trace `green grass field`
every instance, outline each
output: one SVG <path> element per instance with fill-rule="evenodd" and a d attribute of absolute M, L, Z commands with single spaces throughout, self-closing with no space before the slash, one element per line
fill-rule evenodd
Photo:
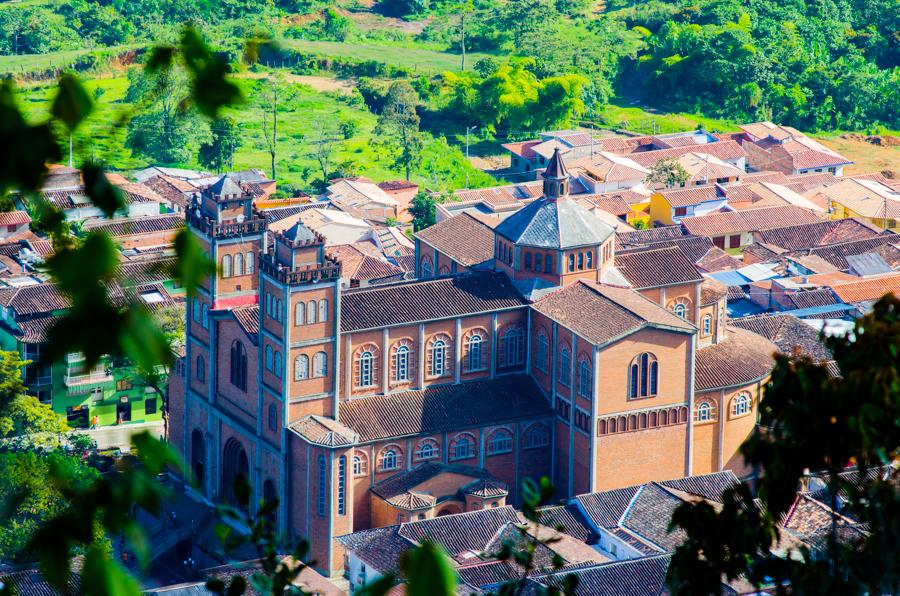
<path fill-rule="evenodd" d="M 623 128 L 645 134 L 661 134 L 696 129 L 699 124 L 710 131 L 729 132 L 738 130 L 737 124 L 731 121 L 705 117 L 693 114 L 671 113 L 660 113 L 648 111 L 638 106 L 630 105 L 623 100 L 615 98 L 594 118 L 599 122 L 613 128 Z"/>
<path fill-rule="evenodd" d="M 21 75 L 34 72 L 39 72 L 53 68 L 65 69 L 82 57 L 92 54 L 98 56 L 102 55 L 111 56 L 139 47 L 139 43 L 96 49 L 85 49 L 62 51 L 43 54 L 11 55 L 0 55 L 0 74 Z"/>
<path fill-rule="evenodd" d="M 287 40 L 284 44 L 294 49 L 314 55 L 338 58 L 352 58 L 377 61 L 394 66 L 408 68 L 417 72 L 430 73 L 437 73 L 450 70 L 459 70 L 462 58 L 457 54 L 429 49 L 412 48 L 394 44 L 380 43 L 335 42 L 325 41 Z M 469 53 L 466 57 L 466 69 L 470 70 L 477 61 L 489 55 L 480 53 Z"/>

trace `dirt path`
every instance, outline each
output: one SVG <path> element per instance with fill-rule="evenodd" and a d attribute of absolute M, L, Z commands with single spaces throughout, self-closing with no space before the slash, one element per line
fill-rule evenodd
<path fill-rule="evenodd" d="M 326 92 L 337 92 L 347 94 L 351 93 L 356 85 L 355 79 L 349 78 L 336 78 L 323 76 L 309 75 L 298 75 L 282 71 L 282 76 L 289 82 L 307 85 L 317 91 Z M 263 72 L 246 72 L 235 75 L 240 78 L 257 79 L 262 79 L 267 78 L 270 74 Z"/>
<path fill-rule="evenodd" d="M 884 135 L 869 136 L 858 134 L 844 134 L 844 135 L 824 137 L 820 138 L 821 142 L 855 163 L 845 168 L 845 174 L 854 174 L 874 172 L 890 172 L 894 178 L 900 178 L 900 137 Z"/>

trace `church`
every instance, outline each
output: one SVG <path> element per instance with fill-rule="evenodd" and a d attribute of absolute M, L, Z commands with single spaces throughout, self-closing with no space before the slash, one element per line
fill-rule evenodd
<path fill-rule="evenodd" d="M 327 575 L 339 575 L 345 561 L 336 537 L 359 530 L 468 511 L 519 504 L 521 480 L 548 476 L 561 497 L 729 469 L 746 476 L 737 448 L 754 428 L 761 388 L 770 374 L 775 345 L 760 336 L 725 324 L 726 288 L 700 274 L 678 246 L 620 250 L 614 229 L 569 197 L 569 175 L 557 152 L 544 173 L 543 194 L 493 227 L 483 226 L 470 237 L 461 226 L 475 219 L 458 215 L 419 233 L 416 243 L 416 279 L 349 289 L 341 285 L 341 264 L 326 255 L 324 238 L 300 223 L 273 234 L 247 193 L 226 177 L 198 194 L 186 215 L 187 224 L 219 269 L 187 304 L 186 352 L 169 380 L 170 440 L 185 455 L 199 495 L 213 502 L 234 502 L 233 479 L 243 475 L 253 491 L 252 508 L 261 498 L 280 500 L 276 523 L 280 530 L 309 538 L 316 568 Z M 477 266 L 464 266 L 445 245 L 470 249 L 479 236 L 490 258 Z"/>

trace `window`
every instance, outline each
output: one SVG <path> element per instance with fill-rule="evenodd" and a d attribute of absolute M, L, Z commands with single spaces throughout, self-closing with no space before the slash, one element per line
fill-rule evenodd
<path fill-rule="evenodd" d="M 577 260 L 578 264 L 578 270 L 583 270 L 584 268 L 584 253 L 579 251 Z"/>
<path fill-rule="evenodd" d="M 541 272 L 543 268 L 543 253 L 536 253 L 534 256 L 534 271 Z"/>
<path fill-rule="evenodd" d="M 410 345 L 407 343 L 402 343 L 394 347 L 393 362 L 392 361 L 393 373 L 393 381 L 396 383 L 404 383 L 412 381 L 411 366 L 412 355 Z M 408 342 L 408 340 L 403 341 Z"/>
<path fill-rule="evenodd" d="M 116 391 L 126 391 L 132 389 L 133 385 L 131 379 L 124 379 L 116 381 Z"/>
<path fill-rule="evenodd" d="M 318 458 L 317 499 L 317 512 L 319 516 L 325 516 L 326 512 L 327 494 L 328 490 L 327 483 L 327 477 L 326 460 L 324 456 L 320 455 Z"/>
<path fill-rule="evenodd" d="M 466 341 L 466 351 L 465 356 L 466 370 L 470 372 L 482 370 L 486 369 L 486 363 L 484 346 L 486 337 L 486 333 L 479 330 L 473 330 Z"/>
<path fill-rule="evenodd" d="M 367 475 L 368 471 L 368 461 L 366 455 L 362 453 L 353 456 L 353 475 L 356 477 Z"/>
<path fill-rule="evenodd" d="M 549 344 L 546 332 L 540 331 L 538 337 L 536 359 L 536 367 L 541 371 L 546 373 L 548 369 L 548 362 Z"/>
<path fill-rule="evenodd" d="M 594 252 L 590 251 L 586 253 L 586 268 L 588 269 L 592 269 L 593 267 L 593 253 Z"/>
<path fill-rule="evenodd" d="M 255 263 L 254 265 L 255 257 L 253 252 L 246 252 L 246 274 L 250 275 L 254 273 Z"/>
<path fill-rule="evenodd" d="M 433 337 L 428 348 L 429 366 L 428 370 L 431 377 L 441 377 L 450 373 L 450 364 L 449 360 L 450 352 L 450 338 L 445 335 Z"/>
<path fill-rule="evenodd" d="M 309 356 L 302 354 L 296 357 L 294 361 L 294 380 L 304 380 L 309 378 Z"/>
<path fill-rule="evenodd" d="M 317 303 L 314 299 L 307 304 L 307 324 L 313 324 L 317 322 Z"/>
<path fill-rule="evenodd" d="M 238 253 L 234 255 L 234 276 L 244 276 L 244 268 L 243 253 Z"/>
<path fill-rule="evenodd" d="M 272 297 L 270 293 L 266 292 L 265 296 L 266 300 L 265 313 L 270 316 L 271 316 L 272 310 Z"/>
<path fill-rule="evenodd" d="M 674 216 L 677 217 L 682 217 L 687 215 L 687 208 L 685 207 L 678 207 L 674 209 Z"/>
<path fill-rule="evenodd" d="M 338 479 L 337 502 L 337 510 L 338 515 L 346 515 L 346 457 L 341 455 L 338 459 Z"/>
<path fill-rule="evenodd" d="M 680 318 L 687 319 L 687 306 L 683 303 L 676 303 L 673 308 L 673 313 Z"/>
<path fill-rule="evenodd" d="M 527 429 L 524 441 L 524 448 L 527 449 L 545 447 L 549 445 L 549 433 L 546 427 L 542 424 L 535 424 Z"/>
<path fill-rule="evenodd" d="M 642 353 L 632 360 L 629 370 L 629 385 L 628 394 L 629 398 L 653 397 L 657 394 L 658 382 L 658 363 L 656 358 L 653 354 L 647 353 Z"/>
<path fill-rule="evenodd" d="M 201 301 L 195 298 L 193 301 L 193 318 L 195 322 L 199 323 L 201 315 Z"/>
<path fill-rule="evenodd" d="M 267 345 L 265 348 L 265 352 L 264 365 L 266 370 L 273 371 L 273 351 L 271 346 Z"/>
<path fill-rule="evenodd" d="M 236 340 L 231 344 L 230 357 L 230 383 L 242 390 L 246 391 L 247 387 L 247 354 L 242 342 Z"/>
<path fill-rule="evenodd" d="M 359 352 L 356 358 L 356 367 L 357 371 L 356 386 L 362 388 L 371 387 L 375 385 L 375 353 L 374 348 L 367 348 Z"/>
<path fill-rule="evenodd" d="M 567 387 L 570 386 L 571 380 L 570 374 L 571 360 L 571 356 L 568 347 L 562 346 L 559 353 L 559 371 L 558 376 L 560 384 Z"/>
<path fill-rule="evenodd" d="M 306 321 L 306 312 L 305 303 L 299 300 L 295 306 L 295 320 L 294 322 L 295 326 L 305 325 Z"/>
<path fill-rule="evenodd" d="M 157 402 L 156 398 L 149 398 L 145 400 L 145 415 L 151 415 L 157 413 Z"/>
<path fill-rule="evenodd" d="M 388 471 L 398 469 L 399 465 L 397 451 L 393 448 L 388 448 L 383 451 L 381 461 L 381 467 L 382 471 Z"/>
<path fill-rule="evenodd" d="M 435 442 L 428 440 L 424 440 L 419 447 L 415 454 L 416 458 L 419 460 L 426 460 L 438 457 L 438 453 Z"/>
<path fill-rule="evenodd" d="M 553 267 L 551 253 L 546 253 L 544 261 L 545 265 L 544 266 L 544 273 L 552 273 Z"/>
<path fill-rule="evenodd" d="M 453 459 L 466 459 L 474 457 L 474 441 L 467 436 L 463 436 L 458 438 L 453 447 L 451 457 Z"/>
<path fill-rule="evenodd" d="M 568 271 L 571 272 L 575 270 L 575 255 L 571 253 L 568 257 Z"/>
<path fill-rule="evenodd" d="M 428 256 L 422 258 L 421 265 L 421 278 L 429 278 L 433 276 L 434 269 L 432 261 Z"/>
<path fill-rule="evenodd" d="M 591 366 L 586 356 L 582 356 L 579 363 L 578 393 L 583 397 L 590 398 L 592 397 L 592 375 Z"/>
<path fill-rule="evenodd" d="M 732 408 L 732 416 L 742 416 L 748 414 L 752 408 L 752 398 L 748 393 L 743 392 L 734 398 Z"/>
<path fill-rule="evenodd" d="M 520 365 L 524 362 L 524 334 L 520 328 L 516 327 L 506 331 L 501 339 L 501 344 L 504 362 L 503 365 L 508 367 Z"/>
<path fill-rule="evenodd" d="M 276 405 L 274 403 L 270 403 L 267 409 L 268 426 L 269 430 L 273 432 L 276 431 L 278 422 L 277 409 Z"/>
<path fill-rule="evenodd" d="M 716 409 L 713 402 L 707 400 L 703 400 L 696 403 L 694 414 L 694 421 L 700 423 L 714 421 L 716 414 Z"/>
<path fill-rule="evenodd" d="M 532 266 L 532 256 L 530 252 L 526 252 L 524 256 L 524 266 L 525 270 L 531 270 Z"/>
<path fill-rule="evenodd" d="M 196 359 L 196 376 L 198 381 L 203 382 L 205 381 L 205 361 L 202 355 L 198 355 Z"/>
<path fill-rule="evenodd" d="M 709 335 L 711 332 L 711 322 L 712 318 L 710 314 L 703 315 L 702 324 L 702 333 L 705 335 Z"/>
<path fill-rule="evenodd" d="M 208 307 L 204 302 L 201 307 L 201 325 L 204 329 L 208 329 L 209 327 L 208 311 Z"/>
<path fill-rule="evenodd" d="M 487 445 L 488 455 L 507 453 L 512 451 L 512 438 L 510 434 L 503 430 L 499 430 L 492 435 Z"/>
<path fill-rule="evenodd" d="M 318 322 L 326 322 L 328 319 L 328 302 L 325 298 L 319 301 L 318 312 Z"/>
<path fill-rule="evenodd" d="M 232 276 L 232 255 L 225 255 L 222 259 L 222 277 L 225 278 Z"/>
<path fill-rule="evenodd" d="M 315 353 L 313 360 L 313 378 L 319 378 L 327 376 L 327 354 L 322 351 Z"/>
<path fill-rule="evenodd" d="M 282 375 L 283 365 L 281 352 L 276 350 L 274 354 L 274 374 L 279 377 Z"/>

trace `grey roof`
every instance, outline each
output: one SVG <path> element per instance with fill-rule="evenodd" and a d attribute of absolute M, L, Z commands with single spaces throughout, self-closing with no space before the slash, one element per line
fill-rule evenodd
<path fill-rule="evenodd" d="M 580 205 L 565 198 L 556 199 L 544 197 L 529 204 L 507 218 L 495 228 L 496 233 L 508 239 L 514 243 L 541 248 L 562 249 L 601 244 L 614 234 L 614 229 Z"/>
<path fill-rule="evenodd" d="M 566 179 L 569 175 L 562 158 L 558 146 L 554 148 L 554 152 L 543 174 L 544 179 Z"/>
<path fill-rule="evenodd" d="M 283 233 L 283 237 L 298 245 L 314 243 L 317 242 L 318 238 L 315 232 L 299 221 L 298 221 Z"/>
<path fill-rule="evenodd" d="M 242 196 L 244 193 L 239 185 L 227 175 L 222 175 L 216 182 L 209 186 L 207 190 L 212 194 L 220 197 L 229 196 Z"/>
<path fill-rule="evenodd" d="M 870 252 L 857 255 L 848 255 L 845 257 L 849 266 L 849 273 L 861 276 L 875 275 L 889 273 L 893 271 L 886 261 L 878 253 Z"/>

